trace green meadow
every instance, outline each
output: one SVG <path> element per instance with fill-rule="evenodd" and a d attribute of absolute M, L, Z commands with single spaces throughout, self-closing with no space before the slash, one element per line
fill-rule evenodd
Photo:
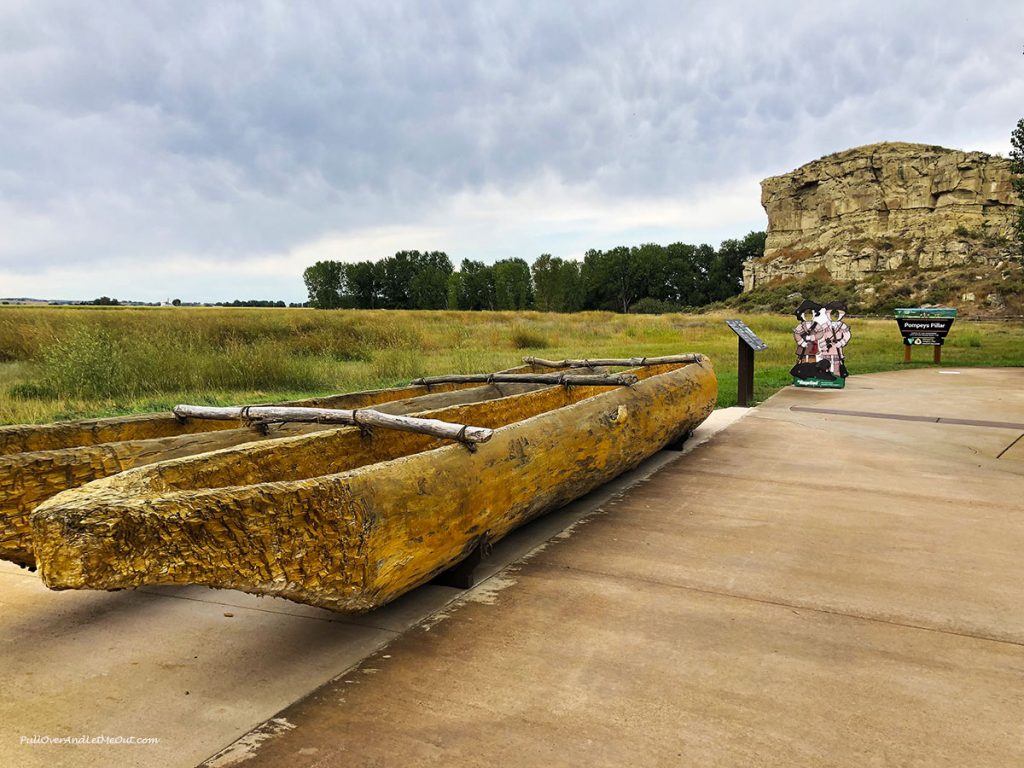
<path fill-rule="evenodd" d="M 168 409 L 176 403 L 245 404 L 397 385 L 423 375 L 496 371 L 519 363 L 525 354 L 546 357 L 651 356 L 698 351 L 712 358 L 720 381 L 719 406 L 735 404 L 737 339 L 724 323 L 727 314 L 624 315 L 600 312 L 577 313 L 350 310 L 323 311 L 303 309 L 32 307 L 0 307 L 0 423 L 32 423 Z M 953 327 L 942 355 L 947 366 L 1024 366 L 1024 322 L 978 322 L 959 320 Z M 755 397 L 761 401 L 789 382 L 788 370 L 794 362 L 793 317 L 787 314 L 738 314 L 770 347 L 757 355 Z M 847 318 L 853 333 L 846 360 L 852 374 L 904 368 L 901 339 L 894 320 Z M 919 348 L 914 366 L 928 365 L 930 349 Z"/>

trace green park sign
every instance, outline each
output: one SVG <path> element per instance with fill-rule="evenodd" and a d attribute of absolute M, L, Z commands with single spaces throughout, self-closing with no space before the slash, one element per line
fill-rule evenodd
<path fill-rule="evenodd" d="M 895 316 L 905 345 L 941 346 L 957 315 L 956 308 L 895 308 Z"/>

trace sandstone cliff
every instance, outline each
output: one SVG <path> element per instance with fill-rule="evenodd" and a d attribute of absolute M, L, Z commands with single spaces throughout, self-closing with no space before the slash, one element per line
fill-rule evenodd
<path fill-rule="evenodd" d="M 1015 258 L 1015 246 L 1011 240 L 1014 208 L 1019 202 L 1012 192 L 1008 160 L 978 152 L 966 152 L 921 144 L 881 143 L 843 151 L 806 164 L 793 172 L 762 181 L 762 203 L 769 219 L 765 256 L 747 263 L 744 272 L 744 291 L 750 291 L 772 282 L 824 273 L 839 281 L 860 281 L 874 274 L 907 267 L 928 268 L 997 263 Z"/>

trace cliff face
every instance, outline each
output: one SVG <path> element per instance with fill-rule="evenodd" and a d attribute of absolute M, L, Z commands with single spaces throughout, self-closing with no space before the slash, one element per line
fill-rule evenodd
<path fill-rule="evenodd" d="M 996 263 L 1013 257 L 1012 228 L 1016 200 L 1010 184 L 1009 160 L 977 152 L 964 152 L 920 144 L 882 143 L 843 151 L 806 164 L 793 172 L 762 181 L 762 204 L 769 218 L 765 256 L 747 263 L 744 272 L 745 292 L 775 280 L 806 276 L 824 269 L 836 280 L 861 280 L 875 273 L 912 265 L 921 268 L 948 267 L 972 263 Z"/>

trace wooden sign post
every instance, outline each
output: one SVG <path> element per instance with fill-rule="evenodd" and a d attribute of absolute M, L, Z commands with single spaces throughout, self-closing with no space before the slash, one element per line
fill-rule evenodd
<path fill-rule="evenodd" d="M 734 320 L 726 320 L 726 324 L 738 335 L 738 360 L 737 371 L 738 375 L 737 390 L 737 406 L 748 408 L 753 397 L 754 373 L 754 352 L 766 350 L 768 345 L 756 335 L 743 321 L 736 319 Z"/>
<path fill-rule="evenodd" d="M 956 308 L 928 307 L 930 308 L 895 308 L 895 316 L 904 342 L 904 363 L 911 362 L 911 352 L 914 346 L 931 346 L 933 350 L 933 362 L 937 364 L 941 363 L 941 349 L 945 339 L 957 315 Z"/>

